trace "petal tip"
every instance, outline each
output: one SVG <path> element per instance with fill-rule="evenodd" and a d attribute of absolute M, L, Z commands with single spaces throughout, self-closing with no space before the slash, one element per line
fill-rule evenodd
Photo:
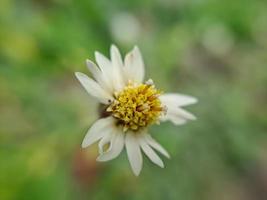
<path fill-rule="evenodd" d="M 113 48 L 117 48 L 117 46 L 116 45 L 112 43 L 110 48 L 113 49 Z"/>
<path fill-rule="evenodd" d="M 133 173 L 137 178 L 140 174 L 141 170 L 136 171 L 138 170 L 133 170 Z"/>
<path fill-rule="evenodd" d="M 165 168 L 164 164 L 163 163 L 157 166 L 160 166 L 158 167 Z"/>
<path fill-rule="evenodd" d="M 80 82 L 81 77 L 87 76 L 86 75 L 80 72 L 76 72 L 74 73 L 76 77 Z"/>
<path fill-rule="evenodd" d="M 95 58 L 98 57 L 100 53 L 97 51 L 94 52 Z"/>
<path fill-rule="evenodd" d="M 193 96 L 192 104 L 194 104 L 198 103 L 198 99 L 194 97 Z"/>
<path fill-rule="evenodd" d="M 139 51 L 139 47 L 136 45 L 135 44 L 133 49 Z"/>
<path fill-rule="evenodd" d="M 80 72 L 76 72 L 74 73 L 76 77 L 80 75 L 82 73 Z"/>
<path fill-rule="evenodd" d="M 81 146 L 83 149 L 88 147 L 89 145 L 88 146 L 86 142 L 82 142 Z"/>
<path fill-rule="evenodd" d="M 171 159 L 171 158 L 170 154 L 166 151 L 165 153 L 165 157 L 169 159 Z"/>
<path fill-rule="evenodd" d="M 89 70 L 94 74 L 95 73 L 93 73 L 96 68 L 98 69 L 98 68 L 93 61 L 92 61 L 88 59 L 86 59 L 86 64 Z"/>
<path fill-rule="evenodd" d="M 93 62 L 91 60 L 87 59 L 86 60 L 86 64 L 91 64 Z"/>
<path fill-rule="evenodd" d="M 97 157 L 96 160 L 98 162 L 104 162 L 106 161 L 101 158 L 101 155 Z"/>
<path fill-rule="evenodd" d="M 78 77 L 83 76 L 83 77 L 87 76 L 87 75 L 81 72 L 75 72 L 75 75 Z"/>

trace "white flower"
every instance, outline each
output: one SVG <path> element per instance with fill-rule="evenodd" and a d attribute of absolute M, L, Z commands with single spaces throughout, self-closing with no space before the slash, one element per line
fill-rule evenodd
<path fill-rule="evenodd" d="M 168 158 L 170 157 L 167 151 L 158 143 L 152 138 L 147 129 L 149 125 L 169 120 L 176 125 L 180 125 L 185 123 L 189 120 L 194 120 L 196 117 L 185 110 L 181 107 L 196 103 L 198 99 L 188 96 L 179 94 L 171 93 L 164 94 L 156 89 L 151 79 L 143 83 L 145 73 L 143 60 L 138 47 L 134 47 L 134 49 L 126 55 L 123 63 L 119 50 L 113 44 L 110 49 L 111 61 L 100 53 L 95 52 L 96 61 L 98 65 L 96 65 L 91 61 L 87 59 L 87 66 L 95 80 L 80 72 L 76 72 L 75 74 L 79 81 L 89 94 L 96 98 L 100 103 L 105 105 L 108 117 L 97 120 L 88 131 L 82 143 L 82 147 L 85 148 L 98 141 L 99 151 L 99 155 L 96 161 L 107 161 L 116 158 L 121 152 L 125 146 L 131 167 L 135 175 L 138 176 L 142 168 L 142 158 L 141 149 L 151 161 L 163 169 L 164 165 L 160 157 L 156 154 L 155 150 Z"/>

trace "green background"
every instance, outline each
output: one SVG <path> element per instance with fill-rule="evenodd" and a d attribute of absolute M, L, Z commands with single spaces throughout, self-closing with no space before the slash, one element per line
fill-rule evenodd
<path fill-rule="evenodd" d="M 0 200 L 95 199 L 135 199 L 226 200 L 267 200 L 267 65 L 267 2 L 260 0 L 217 0 L 156 0 L 116 1 L 100 0 L 95 1 L 55 0 L 0 0 L 0 196 Z M 153 78 L 157 87 L 167 92 L 178 92 L 196 96 L 200 103 L 187 108 L 199 119 L 182 126 L 174 126 L 170 123 L 163 123 L 159 126 L 151 126 L 151 133 L 171 154 L 171 160 L 165 159 L 165 169 L 158 168 L 145 158 L 143 170 L 137 179 L 132 173 L 125 152 L 116 159 L 107 163 L 97 163 L 95 159 L 97 155 L 97 144 L 82 151 L 80 144 L 87 130 L 97 118 L 97 103 L 87 94 L 74 77 L 75 70 L 88 73 L 85 66 L 85 58 L 94 60 L 94 51 L 98 50 L 108 56 L 111 43 L 116 44 L 121 50 L 123 55 L 137 44 L 143 55 L 146 67 L 146 78 Z"/>

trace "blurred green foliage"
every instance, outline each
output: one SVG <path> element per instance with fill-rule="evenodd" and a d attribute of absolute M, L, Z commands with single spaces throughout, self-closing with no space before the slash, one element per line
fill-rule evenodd
<path fill-rule="evenodd" d="M 69 0 L 1 0 L 0 5 L 0 200 L 27 199 L 156 199 L 207 200 L 244 200 L 267 199 L 267 139 L 266 135 L 267 123 L 267 2 L 259 0 L 227 0 L 223 1 L 209 0 L 158 0 L 114 1 L 100 0 L 96 1 L 84 0 L 79 1 Z M 174 127 L 170 122 L 151 129 L 151 133 L 165 146 L 172 156 L 172 160 L 165 160 L 166 165 L 165 169 L 160 169 L 146 160 L 140 177 L 134 177 L 124 154 L 114 161 L 106 163 L 96 163 L 96 146 L 84 150 L 80 150 L 80 144 L 87 129 L 97 117 L 96 102 L 86 94 L 74 77 L 74 71 L 86 71 L 85 58 L 93 59 L 95 49 L 107 55 L 111 43 L 117 44 L 125 55 L 136 43 L 143 53 L 147 71 L 146 78 L 152 78 L 162 90 L 190 94 L 199 98 L 199 103 L 189 108 L 199 119 L 180 127 Z"/>

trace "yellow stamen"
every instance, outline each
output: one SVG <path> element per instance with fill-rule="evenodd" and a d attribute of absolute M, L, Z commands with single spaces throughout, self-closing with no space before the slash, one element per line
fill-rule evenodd
<path fill-rule="evenodd" d="M 156 89 L 152 83 L 148 82 L 151 84 L 141 84 L 137 85 L 132 83 L 130 83 L 120 92 L 115 95 L 116 98 L 107 109 L 107 111 L 112 113 L 113 117 L 118 118 L 118 124 L 123 125 L 123 131 L 125 132 L 130 129 L 131 130 L 136 131 L 153 123 L 157 123 L 160 115 L 164 110 L 158 97 L 160 95 L 160 91 Z"/>

